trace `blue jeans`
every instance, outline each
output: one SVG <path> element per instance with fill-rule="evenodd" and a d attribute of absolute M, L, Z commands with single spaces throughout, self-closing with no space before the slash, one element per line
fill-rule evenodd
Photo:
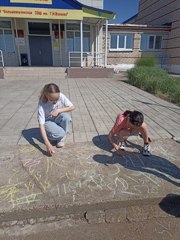
<path fill-rule="evenodd" d="M 69 130 L 69 126 L 71 119 L 70 114 L 66 112 L 60 114 L 55 118 L 51 120 L 46 121 L 45 124 L 45 128 L 47 135 L 48 139 L 51 141 L 58 141 L 62 139 L 68 132 Z"/>

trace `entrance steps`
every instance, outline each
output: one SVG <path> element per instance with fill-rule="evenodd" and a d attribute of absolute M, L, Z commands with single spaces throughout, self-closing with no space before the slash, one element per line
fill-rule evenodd
<path fill-rule="evenodd" d="M 7 80 L 50 80 L 50 81 L 62 79 L 66 78 L 67 74 L 66 73 L 66 68 L 60 67 L 5 67 L 4 70 L 4 79 Z"/>
<path fill-rule="evenodd" d="M 67 68 L 67 74 L 68 78 L 113 78 L 114 76 L 114 70 L 110 68 L 101 68 L 97 67 L 91 68 L 75 68 L 71 67 L 73 68 Z"/>

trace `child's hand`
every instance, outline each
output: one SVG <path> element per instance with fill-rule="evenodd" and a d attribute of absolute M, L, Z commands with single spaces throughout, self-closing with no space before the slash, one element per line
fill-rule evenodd
<path fill-rule="evenodd" d="M 59 113 L 60 114 L 61 113 L 60 109 L 56 109 L 51 112 L 51 117 L 57 117 Z"/>
<path fill-rule="evenodd" d="M 117 154 L 122 156 L 123 154 L 124 156 L 124 151 L 121 150 L 119 146 L 120 145 L 114 144 L 114 148 L 115 148 Z"/>
<path fill-rule="evenodd" d="M 119 148 L 120 149 L 116 150 L 116 153 L 121 156 L 124 156 L 125 155 L 125 151 L 124 151 Z"/>
<path fill-rule="evenodd" d="M 52 157 L 52 154 L 56 153 L 55 152 L 53 146 L 50 144 L 48 144 L 47 146 L 46 144 L 47 151 Z"/>

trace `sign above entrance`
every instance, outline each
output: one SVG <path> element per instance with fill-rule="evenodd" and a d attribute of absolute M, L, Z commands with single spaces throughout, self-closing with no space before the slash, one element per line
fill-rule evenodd
<path fill-rule="evenodd" d="M 52 4 L 52 0 L 25 0 L 27 1 L 23 0 L 10 0 L 10 2 L 15 3 L 26 3 L 41 4 Z"/>
<path fill-rule="evenodd" d="M 107 19 L 112 19 L 116 16 L 113 12 L 102 10 L 104 9 L 98 9 L 82 4 L 76 0 L 0 0 L 0 17 L 7 17 L 22 18 L 55 19 L 78 20 L 82 20 L 85 16 L 86 18 Z"/>
<path fill-rule="evenodd" d="M 70 19 L 77 20 L 82 20 L 83 18 L 83 11 L 81 10 L 61 10 L 57 9 L 33 8 L 26 8 L 8 7 L 0 7 L 0 17 L 7 17 L 24 18 L 51 19 L 61 19 L 72 20 Z"/>

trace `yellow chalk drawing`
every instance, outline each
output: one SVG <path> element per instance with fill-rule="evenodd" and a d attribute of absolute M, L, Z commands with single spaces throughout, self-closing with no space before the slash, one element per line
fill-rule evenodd
<path fill-rule="evenodd" d="M 41 200 L 36 197 L 42 193 L 34 193 L 29 195 L 23 197 L 10 200 L 10 201 L 13 205 L 13 209 L 14 208 L 20 205 L 27 204 L 29 205 L 31 203 L 37 202 Z"/>
<path fill-rule="evenodd" d="M 62 167 L 62 165 L 58 162 L 56 161 L 52 158 L 47 157 L 46 160 L 47 163 L 46 174 L 48 173 L 50 168 L 52 168 L 53 165 L 60 167 Z M 65 162 L 63 161 L 65 160 L 61 160 L 61 163 Z"/>
<path fill-rule="evenodd" d="M 49 187 L 50 189 L 51 184 L 46 180 L 45 179 L 44 183 L 43 183 L 39 181 L 40 186 L 42 187 L 43 191 L 46 191 Z"/>
<path fill-rule="evenodd" d="M 34 189 L 35 184 L 31 181 L 29 181 L 29 182 L 25 184 L 26 189 L 29 191 Z"/>
<path fill-rule="evenodd" d="M 38 182 L 41 178 L 41 174 L 38 172 L 37 172 L 33 175 L 34 177 Z"/>
<path fill-rule="evenodd" d="M 38 152 L 38 151 L 35 147 L 31 147 L 27 146 L 26 147 L 20 148 L 19 151 L 21 153 L 27 153 Z"/>
<path fill-rule="evenodd" d="M 21 171 L 19 171 L 15 169 L 11 170 L 14 172 L 8 180 L 8 184 L 13 184 L 13 178 Z"/>
<path fill-rule="evenodd" d="M 14 197 L 15 199 L 15 195 L 20 192 L 19 187 L 18 188 L 19 182 L 18 184 L 14 184 L 2 186 L 0 188 L 0 199 L 1 201 L 4 200 L 10 199 L 11 201 Z"/>

